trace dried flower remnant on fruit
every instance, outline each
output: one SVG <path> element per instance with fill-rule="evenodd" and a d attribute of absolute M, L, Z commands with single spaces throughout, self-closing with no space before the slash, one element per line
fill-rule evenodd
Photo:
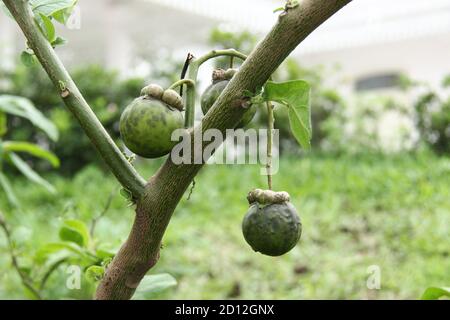
<path fill-rule="evenodd" d="M 177 109 L 181 111 L 184 109 L 182 97 L 174 90 L 172 89 L 168 89 L 166 90 L 165 90 L 162 96 L 162 101 L 172 107 Z"/>
<path fill-rule="evenodd" d="M 156 84 L 150 84 L 142 89 L 141 92 L 141 96 L 148 96 L 152 97 L 156 99 L 161 99 L 163 95 L 164 91 L 164 89 L 160 86 Z"/>

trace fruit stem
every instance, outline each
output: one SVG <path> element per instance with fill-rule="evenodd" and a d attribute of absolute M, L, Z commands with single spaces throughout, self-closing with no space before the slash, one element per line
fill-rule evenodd
<path fill-rule="evenodd" d="M 272 103 L 269 101 L 265 104 L 267 105 L 268 119 L 267 143 L 267 162 L 266 166 L 267 172 L 268 186 L 269 190 L 272 190 L 272 142 L 273 138 L 274 122 L 274 118 L 273 107 Z"/>
<path fill-rule="evenodd" d="M 180 87 L 184 85 L 191 86 L 195 86 L 195 84 L 193 80 L 189 79 L 181 79 L 172 84 L 169 88 L 170 89 L 174 89 L 178 87 Z"/>
<path fill-rule="evenodd" d="M 189 79 L 192 81 L 192 85 L 188 86 L 186 90 L 185 103 L 186 110 L 185 117 L 185 127 L 189 128 L 194 126 L 195 114 L 196 83 L 198 76 L 198 72 L 201 65 L 211 59 L 224 56 L 235 57 L 245 60 L 247 57 L 245 54 L 241 53 L 234 49 L 225 49 L 221 50 L 214 50 L 198 58 L 193 57 L 190 61 L 188 69 L 188 75 L 187 79 Z"/>

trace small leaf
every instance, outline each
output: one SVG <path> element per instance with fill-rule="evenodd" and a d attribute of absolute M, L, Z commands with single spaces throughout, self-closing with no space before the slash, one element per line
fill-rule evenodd
<path fill-rule="evenodd" d="M 103 277 L 105 272 L 105 268 L 101 266 L 93 265 L 94 266 L 90 266 L 85 272 L 86 277 L 90 280 L 94 282 L 100 281 Z"/>
<path fill-rule="evenodd" d="M 27 67 L 31 67 L 35 65 L 36 65 L 37 61 L 36 56 L 33 54 L 26 51 L 22 51 L 20 58 L 21 62 Z"/>
<path fill-rule="evenodd" d="M 0 187 L 3 189 L 9 203 L 15 207 L 20 207 L 19 203 L 15 194 L 14 193 L 10 183 L 7 177 L 1 172 L 0 173 Z"/>
<path fill-rule="evenodd" d="M 68 41 L 64 38 L 58 36 L 55 40 L 51 43 L 53 47 L 61 46 L 67 44 Z"/>
<path fill-rule="evenodd" d="M 285 9 L 285 7 L 279 7 L 275 9 L 274 8 L 273 13 L 275 13 L 280 11 L 284 11 Z"/>
<path fill-rule="evenodd" d="M 20 117 L 26 118 L 34 124 L 37 127 L 43 131 L 54 141 L 58 140 L 58 131 L 55 125 L 49 120 L 37 109 L 35 107 L 31 101 L 25 98 L 17 96 L 7 95 L 0 95 L 0 111 Z"/>
<path fill-rule="evenodd" d="M 56 32 L 55 28 L 51 19 L 42 13 L 39 13 L 39 15 L 40 19 L 37 19 L 43 33 L 46 37 L 49 42 L 52 43 L 55 41 L 56 37 Z"/>
<path fill-rule="evenodd" d="M 64 9 L 62 9 L 53 13 L 52 16 L 55 20 L 64 25 L 66 24 L 70 17 L 72 13 L 74 6 L 71 6 L 71 7 Z"/>
<path fill-rule="evenodd" d="M 61 240 L 77 243 L 81 247 L 87 247 L 89 243 L 90 239 L 88 228 L 84 222 L 77 220 L 65 220 L 59 232 L 59 236 Z"/>
<path fill-rule="evenodd" d="M 79 246 L 74 243 L 68 242 L 59 242 L 55 243 L 49 243 L 39 248 L 35 256 L 35 261 L 40 264 L 45 262 L 51 256 L 58 253 L 66 252 L 74 254 L 77 256 L 82 256 L 83 254 L 82 250 Z"/>
<path fill-rule="evenodd" d="M 132 198 L 132 194 L 131 191 L 128 190 L 124 188 L 121 188 L 120 191 L 120 195 L 126 199 L 127 201 L 131 201 L 133 197 Z"/>
<path fill-rule="evenodd" d="M 23 160 L 16 154 L 14 153 L 9 153 L 8 158 L 11 162 L 23 175 L 31 181 L 35 183 L 40 185 L 46 189 L 51 193 L 56 193 L 56 189 L 47 181 L 43 178 L 36 172 Z"/>
<path fill-rule="evenodd" d="M 442 297 L 450 297 L 450 287 L 430 287 L 426 289 L 421 298 L 421 300 L 437 300 Z"/>
<path fill-rule="evenodd" d="M 136 290 L 135 294 L 132 299 L 139 300 L 143 300 L 147 299 L 153 295 L 153 294 L 169 288 L 177 285 L 177 282 L 175 278 L 169 274 L 166 273 L 164 274 L 148 275 L 144 277 Z"/>
<path fill-rule="evenodd" d="M 53 15 L 62 10 L 69 10 L 74 7 L 77 2 L 76 0 L 29 0 L 33 12 L 35 15 L 42 14 L 48 17 Z"/>
<path fill-rule="evenodd" d="M 288 106 L 289 110 L 289 120 L 292 133 L 301 146 L 306 149 L 310 149 L 310 143 L 312 136 L 310 101 L 310 86 L 306 81 L 300 80 L 296 80 L 279 83 L 269 82 L 265 85 L 263 96 L 266 101 L 275 101 Z"/>
<path fill-rule="evenodd" d="M 24 152 L 39 158 L 44 159 L 50 162 L 53 167 L 59 167 L 60 162 L 56 155 L 51 152 L 46 150 L 35 144 L 27 142 L 8 141 L 4 141 L 3 145 L 4 151 L 9 152 Z"/>

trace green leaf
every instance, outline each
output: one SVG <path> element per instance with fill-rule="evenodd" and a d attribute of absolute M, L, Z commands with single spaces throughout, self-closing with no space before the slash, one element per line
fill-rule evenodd
<path fill-rule="evenodd" d="M 7 177 L 1 172 L 0 173 L 0 187 L 3 189 L 9 203 L 15 207 L 20 207 L 19 203 L 15 194 Z"/>
<path fill-rule="evenodd" d="M 104 260 L 106 259 L 110 259 L 114 257 L 115 253 L 112 252 L 107 250 L 101 249 L 97 249 L 96 252 L 96 256 L 100 259 Z"/>
<path fill-rule="evenodd" d="M 23 160 L 16 154 L 14 153 L 9 153 L 8 158 L 11 162 L 23 175 L 31 181 L 39 185 L 40 185 L 46 189 L 51 193 L 56 193 L 56 189 L 47 181 L 44 179 L 36 172 Z"/>
<path fill-rule="evenodd" d="M 37 109 L 36 109 L 31 101 L 25 98 L 16 96 L 6 95 L 0 95 L 0 111 L 28 119 L 30 121 L 37 127 L 43 131 L 54 141 L 58 140 L 58 131 L 55 125 L 49 120 Z"/>
<path fill-rule="evenodd" d="M 30 4 L 33 12 L 37 15 L 42 14 L 48 17 L 50 16 L 57 15 L 58 19 L 61 19 L 60 15 L 56 14 L 62 10 L 70 10 L 74 7 L 78 0 L 30 0 Z M 60 20 L 57 21 L 61 22 Z"/>
<path fill-rule="evenodd" d="M 51 152 L 46 150 L 35 144 L 27 142 L 4 141 L 3 145 L 4 151 L 9 152 L 24 152 L 39 158 L 44 159 L 50 162 L 53 167 L 59 167 L 60 162 L 56 155 Z"/>
<path fill-rule="evenodd" d="M 105 272 L 105 268 L 101 266 L 93 265 L 94 266 L 90 266 L 85 272 L 86 277 L 90 280 L 94 282 L 100 281 L 103 277 Z"/>
<path fill-rule="evenodd" d="M 51 43 L 53 47 L 61 46 L 67 44 L 68 41 L 64 38 L 58 36 L 55 40 Z"/>
<path fill-rule="evenodd" d="M 20 54 L 20 59 L 23 65 L 24 65 L 27 67 L 31 67 L 37 64 L 37 59 L 35 55 L 26 51 L 22 51 L 21 56 Z"/>
<path fill-rule="evenodd" d="M 128 190 L 124 188 L 121 188 L 119 192 L 121 196 L 125 198 L 127 201 L 131 201 L 132 199 L 132 195 L 131 191 Z"/>
<path fill-rule="evenodd" d="M 59 236 L 61 240 L 72 242 L 77 244 L 81 247 L 87 247 L 89 243 L 90 239 L 88 228 L 84 222 L 77 220 L 65 220 L 59 232 Z"/>
<path fill-rule="evenodd" d="M 140 283 L 132 299 L 139 300 L 144 300 L 150 298 L 153 294 L 169 288 L 177 285 L 177 282 L 175 278 L 169 274 L 165 273 L 164 274 L 146 275 Z"/>
<path fill-rule="evenodd" d="M 70 7 L 65 9 L 63 9 L 53 13 L 52 16 L 53 18 L 54 16 L 55 20 L 64 25 L 65 25 L 70 17 L 73 10 L 73 6 Z M 75 1 L 74 5 L 76 4 L 76 2 Z"/>
<path fill-rule="evenodd" d="M 51 19 L 42 13 L 39 13 L 39 15 L 40 19 L 37 19 L 39 25 L 44 34 L 50 43 L 54 43 L 52 42 L 56 40 L 56 32 L 55 28 Z"/>
<path fill-rule="evenodd" d="M 54 243 L 50 243 L 46 244 L 38 249 L 35 256 L 35 261 L 40 264 L 41 264 L 48 260 L 50 256 L 59 253 L 71 253 L 77 256 L 83 256 L 83 251 L 79 246 L 74 243 L 68 242 L 58 242 Z"/>
<path fill-rule="evenodd" d="M 0 138 L 4 136 L 7 132 L 6 114 L 4 112 L 0 112 Z M 1 154 L 0 156 L 1 158 Z"/>
<path fill-rule="evenodd" d="M 263 94 L 265 101 L 275 101 L 288 106 L 289 110 L 288 114 L 292 133 L 301 146 L 306 149 L 309 149 L 312 136 L 310 103 L 310 86 L 306 81 L 300 80 L 294 80 L 280 83 L 268 82 L 265 86 Z"/>
<path fill-rule="evenodd" d="M 450 297 L 450 287 L 430 287 L 426 289 L 421 298 L 423 300 L 437 300 L 442 297 Z"/>

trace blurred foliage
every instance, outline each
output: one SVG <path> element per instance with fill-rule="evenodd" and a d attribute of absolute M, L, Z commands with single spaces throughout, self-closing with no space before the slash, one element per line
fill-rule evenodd
<path fill-rule="evenodd" d="M 348 98 L 338 111 L 323 124 L 325 135 L 322 146 L 324 150 L 335 152 L 359 153 L 378 152 L 392 153 L 404 151 L 410 151 L 416 147 L 417 137 L 415 125 L 413 120 L 414 114 L 413 109 L 400 99 L 387 95 L 381 95 L 377 93 L 367 93 L 353 96 Z"/>
<path fill-rule="evenodd" d="M 239 170 L 227 165 L 206 166 L 196 179 L 196 186 L 190 200 L 183 199 L 174 216 L 164 238 L 160 261 L 149 275 L 170 273 L 179 284 L 166 291 L 148 293 L 143 298 L 198 299 L 219 299 L 228 298 L 251 299 L 418 299 L 429 286 L 449 286 L 450 208 L 449 159 L 435 156 L 431 153 L 389 155 L 356 155 L 328 156 L 311 154 L 301 157 L 285 157 L 280 160 L 280 171 L 274 177 L 274 188 L 289 191 L 302 219 L 304 233 L 298 246 L 289 254 L 275 259 L 253 252 L 243 238 L 240 225 L 248 206 L 245 196 L 250 189 L 266 185 L 265 177 L 260 175 L 258 166 L 240 166 Z M 83 248 L 98 257 L 98 249 L 114 254 L 126 238 L 133 220 L 133 208 L 127 208 L 127 201 L 118 195 L 118 186 L 113 176 L 100 171 L 94 166 L 88 166 L 70 179 L 53 174 L 46 176 L 59 192 L 57 197 L 31 185 L 24 179 L 15 179 L 12 187 L 22 191 L 21 197 L 26 200 L 20 212 L 15 209 L 4 213 L 11 227 L 15 248 L 23 268 L 38 271 L 44 265 L 36 263 L 36 256 L 52 243 L 62 242 Z M 95 288 L 95 279 L 83 276 L 80 290 L 69 290 L 66 286 L 69 265 L 79 265 L 85 273 L 90 265 L 102 267 L 100 259 L 96 261 L 73 254 L 69 263 L 59 265 L 48 279 L 42 294 L 47 299 L 75 298 L 91 299 Z M 16 271 L 11 267 L 5 239 L 0 233 L 0 298 L 27 298 Z M 68 219 L 82 221 L 89 231 L 96 219 L 95 231 L 89 238 L 87 247 L 60 238 L 59 234 Z M 366 271 L 371 264 L 381 267 L 381 290 L 369 290 L 365 284 L 370 274 Z M 158 163 L 146 162 L 137 168 L 146 176 L 150 176 L 158 168 Z M 157 287 L 159 281 L 173 285 L 173 281 L 164 276 L 157 276 L 151 288 Z M 4 194 L 0 194 L 0 209 L 7 201 Z M 108 194 L 113 194 L 108 210 L 102 215 L 108 203 Z M 205 202 L 205 193 L 215 200 Z"/>
<path fill-rule="evenodd" d="M 8 120 L 9 131 L 5 137 L 9 139 L 43 143 L 48 144 L 61 160 L 61 173 L 71 174 L 90 163 L 102 163 L 100 158 L 81 128 L 77 122 L 67 110 L 54 87 L 40 66 L 28 68 L 19 65 L 12 71 L 1 71 L 0 76 L 0 94 L 19 95 L 30 99 L 43 114 L 50 118 L 55 124 L 60 133 L 60 138 L 57 142 L 53 142 L 40 132 L 36 132 L 27 120 L 15 117 Z M 139 78 L 121 79 L 116 71 L 107 70 L 99 66 L 88 66 L 73 70 L 72 75 L 80 90 L 106 129 L 115 140 L 119 139 L 118 122 L 123 108 L 138 95 L 144 84 L 144 79 Z"/>
<path fill-rule="evenodd" d="M 450 87 L 450 76 L 447 76 L 443 81 L 441 90 L 434 90 L 430 88 L 418 98 L 414 106 L 417 113 L 417 126 L 419 129 L 424 142 L 432 148 L 435 151 L 440 154 L 450 154 L 450 96 L 447 91 Z"/>
<path fill-rule="evenodd" d="M 22 160 L 22 155 L 27 155 L 30 157 L 44 160 L 53 168 L 59 167 L 60 163 L 59 159 L 51 152 L 44 148 L 36 144 L 26 141 L 2 140 L 8 131 L 7 117 L 12 115 L 21 119 L 25 119 L 33 125 L 35 130 L 39 128 L 44 135 L 53 141 L 58 140 L 58 132 L 54 124 L 44 117 L 42 113 L 36 109 L 32 102 L 25 98 L 16 96 L 6 95 L 0 95 L 0 189 L 4 192 L 11 206 L 19 207 L 20 203 L 6 173 L 12 168 L 24 175 L 30 182 L 37 184 L 45 188 L 49 193 L 55 193 L 56 191 L 52 185 L 38 174 L 27 161 Z"/>

